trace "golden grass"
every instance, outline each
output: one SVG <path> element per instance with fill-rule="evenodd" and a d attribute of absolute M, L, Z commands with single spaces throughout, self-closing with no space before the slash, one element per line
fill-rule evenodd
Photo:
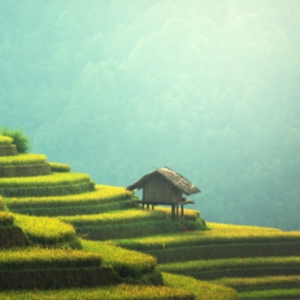
<path fill-rule="evenodd" d="M 47 158 L 45 155 L 41 154 L 17 154 L 19 155 L 12 156 L 8 156 L 0 157 L 0 166 L 18 165 L 22 165 L 37 164 L 45 163 L 45 162 Z"/>
<path fill-rule="evenodd" d="M 177 262 L 165 264 L 161 264 L 157 267 L 162 271 L 183 274 L 188 273 L 208 271 L 228 269 L 234 269 L 261 268 L 267 268 L 290 267 L 300 267 L 300 257 L 295 256 L 287 257 L 283 257 L 262 257 L 240 258 L 217 259 L 203 260 L 198 260 L 181 262 Z"/>
<path fill-rule="evenodd" d="M 200 281 L 188 276 L 184 276 L 166 273 L 162 272 L 164 284 L 169 287 L 180 288 L 195 294 L 196 298 L 194 299 L 239 299 L 238 293 L 232 288 L 205 281 Z"/>
<path fill-rule="evenodd" d="M 9 145 L 13 143 L 13 139 L 11 137 L 5 136 L 0 135 L 0 146 L 5 145 Z"/>
<path fill-rule="evenodd" d="M 22 208 L 29 207 L 27 208 L 44 207 L 72 206 L 81 206 L 101 204 L 106 203 L 110 203 L 114 201 L 129 199 L 133 196 L 133 192 L 126 190 L 125 188 L 109 186 L 101 185 L 96 185 L 96 190 L 89 192 L 73 195 L 59 196 L 37 197 L 21 197 L 3 198 L 9 208 Z"/>
<path fill-rule="evenodd" d="M 157 212 L 149 210 L 135 209 L 127 209 L 129 210 L 114 211 L 107 213 L 98 214 L 92 215 L 87 215 L 69 216 L 57 217 L 61 220 L 65 222 L 70 223 L 76 226 L 83 226 L 118 225 L 122 223 L 127 224 L 131 222 L 143 221 L 154 220 L 160 220 L 166 218 L 167 214 L 164 212 Z"/>
<path fill-rule="evenodd" d="M 57 290 L 45 291 L 33 290 L 35 291 L 10 291 L 0 292 L 0 298 L 4 300 L 54 300 L 58 299 L 63 300 L 67 299 L 78 300 L 88 300 L 111 299 L 117 299 L 121 300 L 128 299 L 162 299 L 166 300 L 171 299 L 186 299 L 191 300 L 195 298 L 193 293 L 177 288 L 173 288 L 162 286 L 131 285 L 128 284 L 118 284 L 120 285 L 104 286 L 100 288 L 78 288 Z"/>
<path fill-rule="evenodd" d="M 35 243 L 43 245 L 56 245 L 60 243 L 64 243 L 71 242 L 76 239 L 76 235 L 75 230 L 73 226 L 65 223 L 55 218 L 45 217 L 41 217 L 27 216 L 18 214 L 14 214 L 15 220 L 15 225 L 20 227 L 32 243 Z"/>
<path fill-rule="evenodd" d="M 0 187 L 8 188 L 29 187 L 54 186 L 80 183 L 89 182 L 91 177 L 87 174 L 77 173 L 51 173 L 53 174 L 42 176 L 27 177 L 7 178 L 0 178 Z"/>
<path fill-rule="evenodd" d="M 14 220 L 15 220 L 14 216 L 11 212 L 5 211 L 0 211 L 0 226 L 12 226 L 14 224 Z"/>
<path fill-rule="evenodd" d="M 196 219 L 200 217 L 200 212 L 198 210 L 184 209 L 184 217 L 190 219 Z M 171 210 L 169 206 L 169 208 L 165 207 L 158 206 L 156 207 L 155 207 L 154 211 L 158 211 L 168 213 L 166 214 L 171 215 Z"/>
<path fill-rule="evenodd" d="M 126 277 L 131 276 L 136 278 L 143 274 L 153 271 L 157 264 L 156 258 L 150 255 L 144 254 L 136 251 L 128 250 L 118 247 L 109 242 L 92 241 L 81 239 L 82 249 L 89 252 L 97 253 L 101 253 L 103 258 L 103 262 L 107 265 L 112 266 L 115 271 L 122 277 Z"/>
<path fill-rule="evenodd" d="M 79 250 L 70 249 L 54 248 L 50 248 L 28 247 L 24 248 L 9 250 L 4 250 L 0 251 L 0 272 L 7 271 L 14 271 L 38 269 L 44 269 L 49 268 L 53 269 L 58 268 L 69 268 L 92 267 L 100 267 L 102 260 L 102 256 L 98 253 L 91 253 Z"/>
<path fill-rule="evenodd" d="M 231 243 L 258 242 L 264 242 L 299 241 L 300 237 L 300 231 L 290 232 L 284 232 L 278 229 L 250 226 L 231 225 L 212 223 L 207 223 L 210 230 L 205 230 L 180 233 L 169 235 L 161 235 L 121 241 L 115 241 L 119 245 L 131 249 L 147 251 L 178 247 L 207 245 Z"/>
<path fill-rule="evenodd" d="M 70 172 L 71 169 L 69 165 L 67 164 L 57 163 L 53 162 L 49 162 L 50 167 L 52 172 Z"/>
<path fill-rule="evenodd" d="M 239 291 L 254 290 L 258 290 L 282 287 L 300 286 L 300 275 L 291 275 L 287 276 L 269 276 L 257 277 L 235 278 L 222 278 L 214 281 L 214 283 L 231 287 Z"/>
<path fill-rule="evenodd" d="M 291 289 L 273 289 L 269 290 L 255 291 L 245 292 L 239 293 L 240 298 L 243 299 L 277 299 L 275 300 L 282 299 L 300 299 L 300 288 L 293 288 Z"/>

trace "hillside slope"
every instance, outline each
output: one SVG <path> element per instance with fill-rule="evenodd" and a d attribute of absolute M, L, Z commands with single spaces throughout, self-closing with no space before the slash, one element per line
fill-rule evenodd
<path fill-rule="evenodd" d="M 22 289 L 22 295 L 28 298 L 51 299 L 55 298 L 72 299 L 96 299 L 100 296 L 110 299 L 123 299 L 129 295 L 135 299 L 146 297 L 168 299 L 235 299 L 239 297 L 261 297 L 266 298 L 276 295 L 282 297 L 299 297 L 300 259 L 300 232 L 284 232 L 279 229 L 211 223 L 207 223 L 209 229 L 203 230 L 203 222 L 198 211 L 187 210 L 184 218 L 172 222 L 169 208 L 143 209 L 137 205 L 135 195 L 123 188 L 95 184 L 87 174 L 72 173 L 69 166 L 62 164 L 48 163 L 45 156 L 32 154 L 22 155 L 1 149 L 11 144 L 7 140 L 0 147 L 0 188 L 2 195 L 0 199 L 0 240 L 1 288 L 9 291 L 0 293 L 0 297 L 19 298 L 20 292 L 11 290 Z M 42 174 L 36 171 L 36 164 L 47 166 L 50 171 Z M 41 289 L 23 292 L 23 289 L 37 289 Z M 41 291 L 60 288 L 59 291 Z M 254 294 L 264 289 L 264 294 Z M 71 287 L 82 287 L 75 290 Z"/>

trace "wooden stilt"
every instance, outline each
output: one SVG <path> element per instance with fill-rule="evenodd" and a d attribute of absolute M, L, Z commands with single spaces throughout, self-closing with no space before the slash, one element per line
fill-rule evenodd
<path fill-rule="evenodd" d="M 147 204 L 147 209 L 149 209 L 149 204 Z"/>
<path fill-rule="evenodd" d="M 142 208 L 144 208 L 144 206 L 146 205 L 142 204 Z"/>
<path fill-rule="evenodd" d="M 154 204 L 152 204 L 152 210 L 154 210 Z"/>
<path fill-rule="evenodd" d="M 181 204 L 181 215 L 183 218 L 184 214 L 184 206 L 185 205 Z"/>
<path fill-rule="evenodd" d="M 176 205 L 172 204 L 172 218 L 174 221 L 175 217 L 175 206 Z"/>
<path fill-rule="evenodd" d="M 176 211 L 177 221 L 179 218 L 179 206 L 180 205 L 176 204 Z"/>

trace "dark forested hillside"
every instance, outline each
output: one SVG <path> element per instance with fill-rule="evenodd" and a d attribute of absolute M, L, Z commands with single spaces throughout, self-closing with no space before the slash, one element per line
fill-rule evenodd
<path fill-rule="evenodd" d="M 300 34 L 300 2 L 296 0 L 119 0 L 67 0 L 35 1 L 1 0 L 0 5 L 0 126 L 21 127 L 33 139 L 33 151 L 47 154 L 49 160 L 72 164 L 74 170 L 90 173 L 97 183 L 127 186 L 156 167 L 168 166 L 187 177 L 203 191 L 195 200 L 204 218 L 209 221 L 225 222 L 279 227 L 287 230 L 300 229 L 298 212 L 300 208 Z"/>

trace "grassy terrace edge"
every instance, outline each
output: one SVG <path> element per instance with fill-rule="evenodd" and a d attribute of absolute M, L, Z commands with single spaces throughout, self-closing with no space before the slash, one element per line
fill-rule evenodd
<path fill-rule="evenodd" d="M 1 156 L 0 159 L 0 166 L 23 165 L 38 164 L 45 163 L 47 158 L 45 155 L 41 154 L 17 154 L 19 155 L 11 156 Z"/>
<path fill-rule="evenodd" d="M 5 145 L 9 145 L 13 143 L 13 139 L 12 138 L 8 136 L 4 136 L 0 135 L 0 146 Z"/>
<path fill-rule="evenodd" d="M 20 197 L 4 198 L 5 203 L 9 209 L 28 208 L 34 209 L 35 208 L 48 208 L 59 207 L 80 206 L 93 205 L 116 202 L 122 200 L 129 199 L 133 197 L 133 192 L 129 191 L 124 188 L 101 185 L 95 185 L 95 191 L 89 191 L 84 193 L 73 195 L 58 196 L 38 197 Z"/>
<path fill-rule="evenodd" d="M 20 297 L 27 299 L 40 299 L 44 300 L 53 299 L 72 299 L 77 300 L 82 299 L 86 300 L 107 299 L 150 299 L 152 294 L 157 299 L 225 299 L 239 299 L 237 292 L 231 288 L 226 287 L 207 282 L 196 280 L 194 278 L 177 275 L 162 273 L 163 279 L 165 286 L 132 285 L 123 283 L 113 286 L 104 286 L 100 288 L 65 289 L 39 292 L 41 291 L 12 291 L 0 292 L 0 297 L 2 298 L 9 297 L 10 300 L 20 299 Z"/>
<path fill-rule="evenodd" d="M 182 247 L 206 246 L 213 245 L 222 245 L 230 243 L 238 244 L 249 243 L 262 243 L 267 242 L 271 243 L 290 242 L 300 243 L 300 232 L 263 231 L 260 233 L 256 231 L 241 232 L 229 231 L 223 234 L 221 233 L 214 233 L 211 231 L 193 231 L 195 232 L 176 233 L 168 236 L 164 235 L 145 237 L 128 240 L 127 239 L 114 241 L 118 245 L 130 249 L 148 252 L 149 251 L 157 251 Z"/>
<path fill-rule="evenodd" d="M 255 290 L 260 290 L 275 289 L 280 287 L 284 287 L 285 289 L 290 288 L 296 288 L 300 286 L 300 275 L 292 275 L 288 276 L 268 276 L 256 277 L 236 278 L 238 277 L 232 278 L 223 278 L 213 281 L 215 283 L 234 288 L 239 292 L 243 292 Z"/>
<path fill-rule="evenodd" d="M 208 280 L 226 277 L 253 277 L 258 275 L 256 274 L 266 275 L 270 276 L 271 274 L 282 275 L 284 274 L 295 275 L 299 274 L 300 268 L 300 257 L 295 256 L 287 257 L 283 257 L 262 257 L 240 258 L 218 259 L 190 261 L 162 264 L 158 265 L 158 270 L 166 272 L 191 276 L 204 280 Z"/>
<path fill-rule="evenodd" d="M 0 178 L 0 188 L 12 188 L 33 187 L 56 186 L 88 182 L 90 181 L 90 175 L 81 173 L 53 173 L 48 175 L 43 176 L 31 177 L 4 178 Z"/>
<path fill-rule="evenodd" d="M 56 218 L 44 217 L 27 216 L 18 214 L 14 214 L 14 225 L 22 229 L 28 240 L 32 244 L 52 246 L 59 246 L 63 245 L 78 248 L 80 247 L 80 243 L 78 241 L 74 227 L 72 225 L 64 223 Z"/>
<path fill-rule="evenodd" d="M 34 269 L 77 268 L 85 267 L 86 268 L 95 266 L 100 267 L 102 263 L 102 257 L 99 253 L 85 252 L 80 250 L 72 249 L 49 248 L 28 247 L 24 249 L 4 250 L 0 251 L 0 272 L 10 271 L 30 270 Z"/>

